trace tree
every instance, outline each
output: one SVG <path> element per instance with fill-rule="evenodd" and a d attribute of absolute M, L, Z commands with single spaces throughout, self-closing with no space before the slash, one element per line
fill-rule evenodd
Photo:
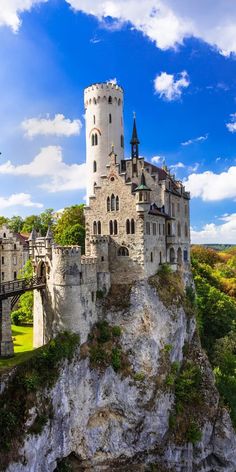
<path fill-rule="evenodd" d="M 50 208 L 48 209 L 47 209 L 42 213 L 40 214 L 41 224 L 41 232 L 42 236 L 45 236 L 47 232 L 48 228 L 48 227 L 53 225 L 53 214 L 54 210 Z"/>
<path fill-rule="evenodd" d="M 65 209 L 61 217 L 56 224 L 54 228 L 54 238 L 56 243 L 63 245 L 74 244 L 78 244 L 82 247 L 82 251 L 84 251 L 85 239 L 85 222 L 83 210 L 85 205 L 81 204 L 79 205 L 74 205 Z"/>
<path fill-rule="evenodd" d="M 0 216 L 0 227 L 4 225 L 4 224 L 8 224 L 8 220 L 9 222 L 8 218 L 4 217 L 5 216 Z"/>
<path fill-rule="evenodd" d="M 8 226 L 10 230 L 16 233 L 20 233 L 22 230 L 24 224 L 24 220 L 23 219 L 21 216 L 12 216 L 8 221 Z"/>
<path fill-rule="evenodd" d="M 38 232 L 42 231 L 41 230 L 41 219 L 39 215 L 31 215 L 25 218 L 23 226 L 22 231 L 26 233 L 31 233 L 31 232 L 33 228 Z"/>
<path fill-rule="evenodd" d="M 22 294 L 20 298 L 18 304 L 18 309 L 12 312 L 11 316 L 14 323 L 16 324 L 16 320 L 18 320 L 18 323 L 32 323 L 33 321 L 33 291 L 29 291 Z M 18 275 L 18 279 L 31 279 L 33 275 L 33 266 L 31 260 L 28 260 Z"/>
<path fill-rule="evenodd" d="M 221 258 L 219 254 L 215 250 L 202 246 L 200 246 L 196 245 L 192 247 L 191 252 L 192 258 L 197 260 L 198 262 L 207 264 L 213 267 L 216 263 L 221 261 Z"/>

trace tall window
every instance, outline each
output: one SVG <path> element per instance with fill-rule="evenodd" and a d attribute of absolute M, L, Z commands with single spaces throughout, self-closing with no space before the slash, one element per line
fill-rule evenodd
<path fill-rule="evenodd" d="M 135 234 L 135 224 L 134 219 L 131 219 L 131 223 L 130 227 L 131 231 L 131 234 Z"/>
<path fill-rule="evenodd" d="M 186 222 L 185 224 L 185 236 L 187 239 L 188 235 L 188 227 Z"/>
<path fill-rule="evenodd" d="M 116 200 L 116 211 L 119 211 L 119 198 L 117 195 Z"/>
<path fill-rule="evenodd" d="M 111 196 L 111 211 L 114 211 L 115 209 L 115 197 L 113 193 Z"/>
<path fill-rule="evenodd" d="M 179 237 L 181 237 L 181 226 L 180 222 L 178 222 L 177 229 L 178 238 Z"/>
<path fill-rule="evenodd" d="M 2 265 L 4 265 L 4 257 L 2 255 Z"/>
<path fill-rule="evenodd" d="M 95 220 L 93 223 L 93 234 L 96 235 L 97 233 L 97 224 Z"/>
<path fill-rule="evenodd" d="M 118 227 L 117 220 L 114 220 L 114 235 L 117 235 L 118 233 Z"/>
<path fill-rule="evenodd" d="M 123 149 L 124 147 L 124 137 L 122 134 L 120 138 L 121 146 Z"/>
<path fill-rule="evenodd" d="M 97 170 L 97 165 L 96 161 L 93 161 L 93 172 L 96 172 Z"/>
<path fill-rule="evenodd" d="M 150 222 L 146 222 L 146 234 L 149 235 L 150 235 Z"/>
<path fill-rule="evenodd" d="M 152 226 L 153 235 L 155 236 L 156 234 L 156 223 L 153 223 Z"/>
<path fill-rule="evenodd" d="M 94 145 L 98 145 L 98 137 L 97 133 L 95 133 L 94 138 Z"/>
<path fill-rule="evenodd" d="M 111 208 L 110 203 L 110 198 L 108 195 L 107 200 L 107 211 L 110 211 Z"/>
<path fill-rule="evenodd" d="M 153 262 L 153 253 L 151 251 L 150 257 L 150 261 Z"/>
<path fill-rule="evenodd" d="M 128 218 L 126 221 L 126 233 L 129 234 L 130 234 L 130 221 Z"/>
<path fill-rule="evenodd" d="M 108 101 L 109 104 L 112 104 L 112 98 L 113 97 L 109 96 Z"/>
<path fill-rule="evenodd" d="M 97 231 L 98 235 L 101 235 L 101 221 L 98 221 L 97 226 Z"/>
<path fill-rule="evenodd" d="M 109 225 L 109 231 L 110 235 L 113 235 L 113 222 L 114 221 L 110 220 Z"/>
<path fill-rule="evenodd" d="M 120 247 L 118 251 L 118 256 L 122 256 L 126 257 L 129 256 L 129 252 L 127 248 L 125 247 Z"/>
<path fill-rule="evenodd" d="M 91 145 L 94 146 L 94 134 L 92 134 L 91 139 Z"/>
<path fill-rule="evenodd" d="M 94 114 L 93 116 L 93 123 L 95 124 L 96 121 L 95 116 Z"/>
<path fill-rule="evenodd" d="M 109 123 L 112 123 L 112 116 L 113 115 L 109 114 Z"/>

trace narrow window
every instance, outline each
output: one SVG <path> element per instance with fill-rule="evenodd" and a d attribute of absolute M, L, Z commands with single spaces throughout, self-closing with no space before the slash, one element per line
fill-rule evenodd
<path fill-rule="evenodd" d="M 118 229 L 117 220 L 114 220 L 114 235 L 117 235 L 118 233 Z"/>
<path fill-rule="evenodd" d="M 100 235 L 101 235 L 101 221 L 98 221 L 97 226 L 97 234 Z"/>
<path fill-rule="evenodd" d="M 131 219 L 131 234 L 135 234 L 135 224 L 134 219 Z"/>
<path fill-rule="evenodd" d="M 6 238 L 6 233 L 3 233 L 3 237 Z"/>
<path fill-rule="evenodd" d="M 159 224 L 159 235 L 161 235 L 161 224 Z"/>
<path fill-rule="evenodd" d="M 117 195 L 116 200 L 116 211 L 119 211 L 119 198 Z"/>
<path fill-rule="evenodd" d="M 187 239 L 188 235 L 188 227 L 186 222 L 185 224 L 185 236 Z"/>
<path fill-rule="evenodd" d="M 95 133 L 94 138 L 94 145 L 98 145 L 98 137 L 97 133 Z"/>
<path fill-rule="evenodd" d="M 95 115 L 93 115 L 93 120 L 94 126 L 96 122 Z"/>
<path fill-rule="evenodd" d="M 4 281 L 4 272 L 2 272 L 2 281 Z"/>
<path fill-rule="evenodd" d="M 16 244 L 14 244 L 14 250 L 16 250 Z"/>
<path fill-rule="evenodd" d="M 17 278 L 17 273 L 18 272 L 14 271 L 14 280 L 18 279 Z"/>
<path fill-rule="evenodd" d="M 92 134 L 91 139 L 91 145 L 94 146 L 95 142 L 94 138 L 94 134 Z"/>
<path fill-rule="evenodd" d="M 159 263 L 162 264 L 162 252 L 160 252 L 159 257 Z"/>
<path fill-rule="evenodd" d="M 176 204 L 172 203 L 172 216 L 175 216 L 175 205 Z"/>
<path fill-rule="evenodd" d="M 178 237 L 181 237 L 181 227 L 180 222 L 178 222 L 177 230 L 178 234 Z"/>
<path fill-rule="evenodd" d="M 146 234 L 149 235 L 150 235 L 150 222 L 146 222 Z"/>
<path fill-rule="evenodd" d="M 128 218 L 126 221 L 126 233 L 129 234 L 130 234 L 130 221 Z"/>
<path fill-rule="evenodd" d="M 110 205 L 110 198 L 108 195 L 107 200 L 107 211 L 109 212 L 111 208 Z"/>
<path fill-rule="evenodd" d="M 155 236 L 156 234 L 156 223 L 153 223 L 152 226 L 153 235 Z"/>
<path fill-rule="evenodd" d="M 120 138 L 121 143 L 121 147 L 124 148 L 124 137 L 122 134 Z"/>
<path fill-rule="evenodd" d="M 109 114 L 109 123 L 112 123 L 112 116 L 113 115 Z"/>
<path fill-rule="evenodd" d="M 142 192 L 139 192 L 139 201 L 143 201 L 143 196 Z"/>
<path fill-rule="evenodd" d="M 94 301 L 95 296 L 94 298 L 94 292 L 91 292 L 91 297 L 93 303 Z"/>
<path fill-rule="evenodd" d="M 151 262 L 153 262 L 153 253 L 151 251 L 150 258 Z"/>
<path fill-rule="evenodd" d="M 109 231 L 110 235 L 113 235 L 113 222 L 114 221 L 110 220 L 109 225 Z"/>
<path fill-rule="evenodd" d="M 185 248 L 184 253 L 184 261 L 187 262 L 188 260 L 188 252 Z"/>
<path fill-rule="evenodd" d="M 2 255 L 2 265 L 4 265 L 4 257 Z"/>
<path fill-rule="evenodd" d="M 96 235 L 97 233 L 97 224 L 95 220 L 93 223 L 93 234 Z"/>
<path fill-rule="evenodd" d="M 171 225 L 169 222 L 167 225 L 167 233 L 169 237 L 171 234 Z"/>
<path fill-rule="evenodd" d="M 109 104 L 112 104 L 112 98 L 113 97 L 109 96 L 108 101 Z"/>
<path fill-rule="evenodd" d="M 111 211 L 115 211 L 115 197 L 113 193 L 111 196 Z"/>
<path fill-rule="evenodd" d="M 118 256 L 122 256 L 126 257 L 129 256 L 129 252 L 127 248 L 125 247 L 120 247 L 118 251 Z"/>
<path fill-rule="evenodd" d="M 93 172 L 96 172 L 97 170 L 97 165 L 96 161 L 93 161 Z"/>

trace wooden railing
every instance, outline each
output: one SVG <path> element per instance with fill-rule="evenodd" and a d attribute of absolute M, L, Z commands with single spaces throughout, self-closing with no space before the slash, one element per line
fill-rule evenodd
<path fill-rule="evenodd" d="M 5 298 L 12 297 L 15 295 L 28 291 L 45 287 L 45 283 L 46 283 L 45 277 L 40 277 L 34 276 L 33 278 L 27 279 L 16 280 L 5 282 L 1 284 L 0 285 L 0 300 Z"/>

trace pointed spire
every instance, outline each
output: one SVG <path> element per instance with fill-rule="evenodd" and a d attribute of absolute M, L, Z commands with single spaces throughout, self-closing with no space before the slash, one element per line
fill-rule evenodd
<path fill-rule="evenodd" d="M 136 157 L 137 158 L 139 157 L 138 144 L 139 146 L 140 142 L 138 138 L 136 123 L 136 115 L 134 112 L 133 128 L 132 137 L 130 142 L 131 146 L 131 154 L 132 158 Z"/>
<path fill-rule="evenodd" d="M 37 234 L 35 228 L 33 228 L 28 239 L 28 241 L 35 241 L 37 237 Z"/>

